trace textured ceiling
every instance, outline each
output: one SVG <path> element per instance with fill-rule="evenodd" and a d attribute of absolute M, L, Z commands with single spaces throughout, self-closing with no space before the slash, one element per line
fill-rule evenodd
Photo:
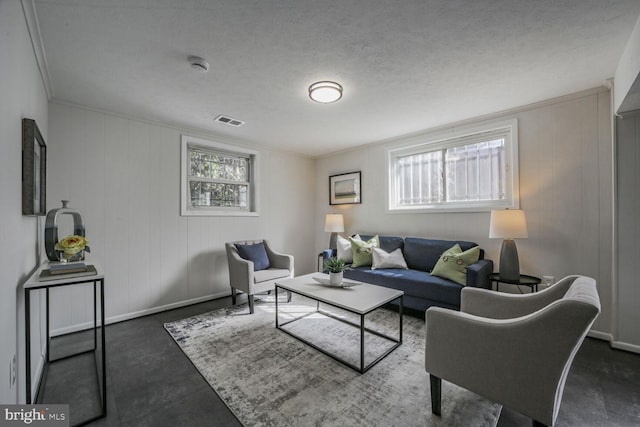
<path fill-rule="evenodd" d="M 469 118 L 596 87 L 612 76 L 640 11 L 639 0 L 408 0 L 398 1 L 152 0 L 35 0 L 36 8 L 55 99 L 247 140 L 258 145 L 315 155 L 390 138 Z M 310 101 L 306 90 L 312 82 L 329 79 L 344 85 L 344 96 L 338 103 L 325 105 Z M 212 64 L 208 73 L 191 71 L 187 59 L 191 55 L 202 56 Z M 247 122 L 237 129 L 212 121 L 220 113 Z"/>

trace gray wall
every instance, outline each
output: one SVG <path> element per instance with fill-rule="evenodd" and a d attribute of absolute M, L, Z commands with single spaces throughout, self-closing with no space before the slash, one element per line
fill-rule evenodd
<path fill-rule="evenodd" d="M 604 310 L 594 326 L 594 330 L 606 334 L 611 333 L 612 305 L 612 187 L 613 183 L 612 162 L 610 91 L 601 88 L 492 116 L 492 120 L 517 118 L 519 131 L 519 167 L 521 207 L 527 214 L 529 238 L 517 240 L 522 272 L 539 276 L 551 275 L 558 279 L 571 274 L 583 274 L 596 278 Z M 394 145 L 393 140 L 323 157 L 317 163 L 316 189 L 317 195 L 316 208 L 319 214 L 344 212 L 346 234 L 357 232 L 467 240 L 478 242 L 497 265 L 501 240 L 488 238 L 490 212 L 470 213 L 385 213 L 386 193 L 386 147 Z M 328 203 L 328 176 L 334 174 L 362 170 L 362 204 L 330 207 Z M 327 246 L 328 235 L 317 226 L 316 231 L 316 249 Z M 474 122 L 469 121 L 437 129 L 438 133 L 455 129 Z M 395 143 L 401 143 L 403 138 L 396 138 Z"/>
<path fill-rule="evenodd" d="M 230 239 L 268 237 L 276 248 L 295 254 L 297 275 L 315 270 L 315 253 L 327 246 L 328 234 L 323 232 L 324 213 L 344 212 L 348 232 L 367 232 L 474 240 L 487 250 L 488 256 L 497 261 L 501 241 L 487 239 L 489 213 L 385 214 L 386 174 L 385 142 L 314 159 L 260 148 L 262 155 L 262 215 L 257 218 L 185 218 L 179 216 L 179 135 L 184 132 L 209 139 L 215 136 L 62 104 L 49 104 L 20 1 L 0 0 L 0 92 L 2 96 L 0 103 L 0 223 L 4 244 L 0 250 L 0 403 L 24 402 L 24 356 L 22 283 L 42 257 L 43 218 L 21 216 L 21 118 L 35 118 L 49 146 L 48 208 L 57 207 L 60 199 L 69 199 L 84 215 L 93 253 L 107 269 L 107 316 L 114 321 L 201 299 L 227 294 L 228 287 L 222 243 Z M 498 119 L 517 117 L 519 126 L 520 180 L 521 207 L 527 212 L 530 238 L 518 241 L 523 273 L 560 277 L 575 273 L 596 277 L 604 309 L 593 330 L 625 348 L 640 352 L 638 329 L 640 299 L 634 267 L 638 252 L 638 149 L 640 129 L 637 118 L 619 123 L 617 196 L 618 200 L 617 287 L 612 280 L 612 196 L 613 168 L 609 93 L 601 88 L 493 116 Z M 53 329 L 70 330 L 89 321 L 88 293 L 64 290 L 53 294 Z M 328 175 L 357 170 L 363 171 L 363 204 L 339 207 L 328 206 Z M 41 317 L 43 302 L 37 295 L 34 299 L 32 347 L 38 355 L 43 339 Z M 19 364 L 19 386 L 10 385 L 8 364 L 15 353 Z M 37 372 L 42 362 L 34 358 L 32 370 Z M 454 131 L 461 123 L 444 127 Z"/>
<path fill-rule="evenodd" d="M 0 6 L 0 96 L 0 223 L 3 244 L 0 247 L 0 336 L 2 343 L 0 347 L 0 402 L 5 403 L 25 402 L 24 389 L 9 383 L 9 367 L 11 358 L 16 354 L 19 368 L 24 379 L 23 351 L 24 346 L 23 325 L 23 294 L 21 284 L 37 265 L 40 257 L 41 218 L 21 216 L 21 121 L 24 117 L 35 119 L 46 141 L 48 128 L 47 97 L 34 55 L 24 14 L 20 2 L 2 0 Z M 38 313 L 34 313 L 32 323 L 34 327 L 32 344 L 35 353 L 39 353 L 42 335 Z M 38 295 L 34 295 L 33 305 L 36 309 L 41 303 Z"/>
<path fill-rule="evenodd" d="M 257 217 L 185 217 L 179 216 L 180 176 L 180 137 L 183 132 L 199 137 L 232 144 L 236 141 L 144 121 L 57 103 L 50 103 L 49 155 L 49 208 L 59 206 L 59 200 L 66 199 L 82 213 L 93 254 L 106 270 L 106 316 L 110 321 L 121 320 L 191 302 L 228 295 L 230 291 L 224 243 L 231 240 L 267 238 L 274 248 L 295 255 L 296 273 L 303 274 L 315 269 L 315 253 L 307 243 L 313 239 L 314 200 L 315 162 L 311 158 L 249 146 L 260 151 L 260 167 L 261 215 Z M 91 319 L 89 291 L 62 289 L 52 294 L 52 302 L 57 308 L 52 314 L 52 329 L 57 332 L 71 330 Z"/>

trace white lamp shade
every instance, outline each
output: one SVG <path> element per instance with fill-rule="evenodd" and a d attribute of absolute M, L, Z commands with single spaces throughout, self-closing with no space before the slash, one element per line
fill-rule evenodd
<path fill-rule="evenodd" d="M 491 218 L 490 223 L 489 238 L 504 238 L 508 239 L 521 238 L 527 238 L 528 234 L 525 213 L 523 210 L 497 210 L 491 211 Z"/>
<path fill-rule="evenodd" d="M 344 232 L 344 223 L 342 214 L 327 214 L 325 221 L 325 232 Z"/>

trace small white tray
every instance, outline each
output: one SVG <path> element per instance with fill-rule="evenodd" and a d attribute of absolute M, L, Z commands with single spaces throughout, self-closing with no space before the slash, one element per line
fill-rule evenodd
<path fill-rule="evenodd" d="M 332 285 L 328 279 L 321 277 L 313 276 L 312 278 L 319 283 L 325 286 L 333 287 L 346 288 L 356 286 L 360 284 L 359 282 L 347 281 L 343 280 L 340 284 L 336 285 Z"/>

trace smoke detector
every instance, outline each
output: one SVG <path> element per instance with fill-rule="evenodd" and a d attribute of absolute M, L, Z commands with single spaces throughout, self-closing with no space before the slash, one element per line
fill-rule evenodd
<path fill-rule="evenodd" d="M 204 59 L 200 57 L 196 56 L 191 56 L 188 58 L 191 68 L 193 69 L 200 72 L 207 72 L 209 69 L 209 63 Z"/>

